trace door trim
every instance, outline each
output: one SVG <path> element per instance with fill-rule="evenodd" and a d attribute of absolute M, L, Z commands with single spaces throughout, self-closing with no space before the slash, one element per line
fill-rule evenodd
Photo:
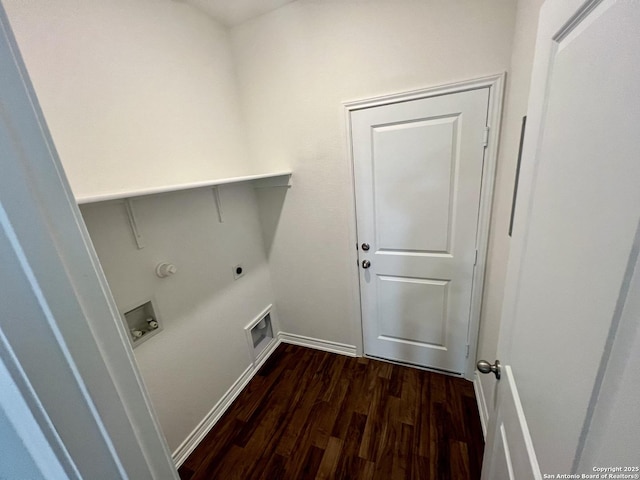
<path fill-rule="evenodd" d="M 477 262 L 474 270 L 469 327 L 467 337 L 469 352 L 465 368 L 464 378 L 473 381 L 474 375 L 487 253 L 489 240 L 489 231 L 494 188 L 506 73 L 494 75 L 400 93 L 375 97 L 343 103 L 346 126 L 346 135 L 350 174 L 352 211 L 350 222 L 350 236 L 351 245 L 357 245 L 357 237 L 354 162 L 352 143 L 351 112 L 367 108 L 485 88 L 489 88 L 489 98 L 487 123 L 490 128 L 482 173 L 482 179 L 476 245 L 478 252 Z M 354 303 L 353 308 L 356 313 L 353 327 L 355 336 L 361 343 L 358 347 L 358 354 L 362 354 L 363 331 L 358 260 L 358 251 L 351 250 L 355 252 L 351 264 L 351 274 Z"/>

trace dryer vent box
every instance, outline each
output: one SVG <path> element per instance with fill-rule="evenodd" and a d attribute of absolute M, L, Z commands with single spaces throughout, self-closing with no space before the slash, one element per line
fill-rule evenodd
<path fill-rule="evenodd" d="M 274 340 L 273 328 L 271 318 L 270 312 L 267 311 L 252 322 L 244 329 L 246 333 L 251 355 L 255 363 L 259 363 L 265 353 L 267 348 Z"/>

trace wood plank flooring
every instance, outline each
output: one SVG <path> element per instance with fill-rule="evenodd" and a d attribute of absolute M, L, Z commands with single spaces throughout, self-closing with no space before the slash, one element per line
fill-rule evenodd
<path fill-rule="evenodd" d="M 182 480 L 225 480 L 382 479 L 459 480 L 479 479 L 483 450 L 482 432 L 472 384 L 465 380 L 364 358 L 352 358 L 282 343 L 221 419 L 179 469 Z"/>

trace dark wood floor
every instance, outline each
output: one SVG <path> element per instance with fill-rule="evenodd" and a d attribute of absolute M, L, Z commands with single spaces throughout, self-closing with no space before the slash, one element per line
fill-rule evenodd
<path fill-rule="evenodd" d="M 364 358 L 354 358 L 283 344 L 273 354 L 217 424 L 179 469 L 180 477 L 185 480 L 234 479 L 250 480 L 321 479 L 380 479 L 463 480 L 479 478 L 484 444 L 472 384 L 464 380 Z"/>

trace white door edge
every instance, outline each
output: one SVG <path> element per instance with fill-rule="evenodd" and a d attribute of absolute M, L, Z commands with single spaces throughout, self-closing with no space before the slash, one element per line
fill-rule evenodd
<path fill-rule="evenodd" d="M 506 375 L 509 380 L 513 395 L 518 416 L 520 420 L 520 427 L 522 431 L 525 443 L 526 443 L 527 456 L 530 461 L 531 468 L 535 476 L 536 480 L 542 479 L 542 476 L 535 451 L 532 438 L 528 426 L 524 412 L 511 367 L 507 364 L 504 369 Z"/>
<path fill-rule="evenodd" d="M 352 255 L 350 259 L 351 279 L 350 283 L 353 315 L 352 332 L 358 341 L 356 354 L 363 355 L 363 330 L 358 262 L 356 217 L 354 160 L 352 146 L 351 112 L 366 108 L 485 88 L 489 88 L 489 100 L 487 122 L 489 129 L 488 145 L 485 152 L 478 220 L 476 247 L 478 251 L 477 264 L 474 268 L 469 327 L 467 337 L 469 352 L 463 377 L 473 382 L 474 377 L 483 289 L 489 238 L 490 221 L 497 163 L 497 157 L 502 114 L 506 73 L 493 75 L 410 91 L 345 102 L 346 147 L 348 152 L 350 183 L 351 187 L 350 204 L 349 238 Z"/>
<path fill-rule="evenodd" d="M 486 442 L 487 434 L 487 428 L 489 420 L 489 416 L 487 404 L 487 401 L 481 381 L 479 372 L 475 371 L 473 383 L 475 396 L 482 428 L 483 437 Z"/>
<path fill-rule="evenodd" d="M 525 478 L 533 480 L 542 480 L 542 476 L 526 419 L 511 367 L 507 365 L 502 365 L 502 378 L 498 381 L 498 385 L 501 390 L 498 395 L 499 401 L 493 414 L 495 418 L 489 423 L 486 435 L 486 444 L 482 472 L 482 480 L 492 480 L 501 473 L 495 464 L 496 459 L 495 449 L 499 447 L 499 443 L 505 442 L 504 451 L 506 461 L 504 465 L 509 472 L 511 478 Z M 523 444 L 527 454 L 511 458 L 508 445 L 515 440 Z M 511 429 L 511 436 L 505 431 L 503 422 L 505 415 L 511 417 L 515 415 L 511 420 L 517 421 L 517 429 Z"/>
<path fill-rule="evenodd" d="M 21 268 L 5 269 L 4 278 L 26 278 L 29 288 L 18 290 L 26 298 L 37 299 L 40 313 L 27 318 L 35 328 L 42 326 L 42 348 L 25 348 L 26 339 L 17 330 L 3 329 L 0 354 L 25 402 L 30 405 L 38 425 L 46 435 L 57 423 L 61 441 L 51 442 L 59 461 L 65 466 L 73 462 L 99 474 L 100 465 L 95 459 L 75 456 L 71 443 L 75 446 L 82 442 L 96 446 L 95 451 L 102 449 L 122 475 L 137 472 L 140 478 L 178 478 L 168 448 L 136 364 L 124 327 L 49 133 L 5 13 L 0 3 L 0 60 L 3 70 L 2 90 L 3 116 L 0 128 L 3 137 L 12 139 L 2 144 L 5 166 L 1 183 L 12 188 L 1 189 L 2 223 L 0 231 L 7 256 L 19 260 Z M 60 405 L 59 390 L 67 387 L 64 402 L 89 413 L 84 415 L 84 423 Z M 25 313 L 17 307 L 7 305 L 8 316 L 2 320 L 7 324 Z M 39 371 L 22 369 L 27 356 L 29 361 L 43 366 Z M 73 435 L 81 430 L 85 433 L 83 439 Z M 45 378 L 45 372 L 61 373 Z M 38 212 L 29 218 L 26 212 Z"/>

